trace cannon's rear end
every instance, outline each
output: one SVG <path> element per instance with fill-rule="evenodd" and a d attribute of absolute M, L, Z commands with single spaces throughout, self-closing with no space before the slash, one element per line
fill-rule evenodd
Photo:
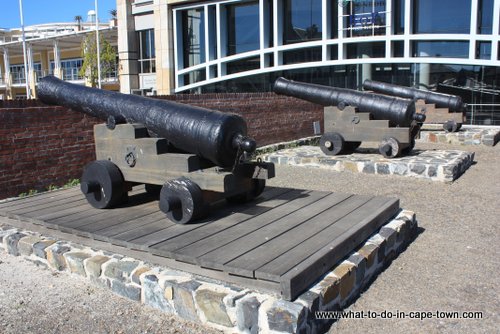
<path fill-rule="evenodd" d="M 265 180 L 274 176 L 274 164 L 248 161 L 247 156 L 256 149 L 256 142 L 246 135 L 246 123 L 241 117 L 187 105 L 106 91 L 70 84 L 52 77 L 41 79 L 39 86 L 39 97 L 43 102 L 62 105 L 105 120 L 107 123 L 94 126 L 94 135 L 97 160 L 88 164 L 84 169 L 81 180 L 81 189 L 90 204 L 97 208 L 112 208 L 126 201 L 128 193 L 134 185 L 144 184 L 147 192 L 159 196 L 159 208 L 174 222 L 184 224 L 207 216 L 212 204 L 224 199 L 231 203 L 248 202 L 261 194 L 265 187 Z"/>

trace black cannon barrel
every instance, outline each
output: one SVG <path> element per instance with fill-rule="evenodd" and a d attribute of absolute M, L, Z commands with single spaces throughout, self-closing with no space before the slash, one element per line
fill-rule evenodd
<path fill-rule="evenodd" d="M 130 123 L 141 123 L 160 137 L 164 137 L 175 147 L 182 150 L 202 157 L 211 161 L 218 166 L 229 167 L 234 164 L 239 151 L 253 152 L 256 145 L 253 139 L 246 137 L 247 129 L 245 120 L 238 115 L 219 112 L 169 101 L 149 98 L 86 87 L 65 82 L 52 76 L 47 76 L 40 80 L 38 86 L 38 97 L 44 103 L 61 105 L 106 120 L 111 117 L 117 120 L 125 120 Z"/>
<path fill-rule="evenodd" d="M 376 92 L 405 98 L 416 99 L 420 99 L 424 100 L 428 103 L 432 103 L 441 108 L 447 108 L 452 111 L 461 112 L 465 111 L 467 105 L 462 102 L 462 98 L 458 96 L 423 90 L 410 87 L 406 87 L 383 82 L 369 80 L 365 80 L 363 84 L 364 89 Z"/>
<path fill-rule="evenodd" d="M 375 119 L 388 120 L 394 125 L 401 126 L 410 126 L 412 120 L 416 120 L 422 123 L 425 118 L 424 114 L 416 114 L 415 105 L 412 100 L 367 93 L 349 89 L 324 86 L 315 84 L 297 82 L 283 78 L 279 78 L 275 81 L 273 89 L 275 93 L 296 97 L 305 100 L 325 106 L 344 104 L 357 107 L 360 112 L 370 112 Z"/>

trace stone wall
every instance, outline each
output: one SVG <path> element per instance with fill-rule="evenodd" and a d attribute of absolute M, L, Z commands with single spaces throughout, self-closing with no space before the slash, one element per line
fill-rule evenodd
<path fill-rule="evenodd" d="M 403 210 L 334 267 L 294 301 L 286 301 L 277 296 L 235 285 L 224 283 L 159 266 L 136 259 L 87 247 L 0 223 L 0 250 L 15 256 L 22 256 L 27 260 L 52 270 L 80 276 L 117 294 L 132 300 L 191 321 L 233 333 L 322 333 L 328 330 L 335 317 L 325 312 L 341 310 L 350 305 L 381 271 L 406 248 L 419 231 L 415 214 L 410 211 Z"/>
<path fill-rule="evenodd" d="M 0 101 L 0 199 L 16 195 L 33 190 L 42 191 L 51 185 L 60 186 L 72 179 L 79 178 L 84 165 L 95 159 L 92 129 L 99 120 L 65 108 L 45 105 L 38 100 L 21 101 Z M 322 121 L 322 107 L 301 100 L 276 95 L 272 93 L 240 93 L 234 94 L 175 95 L 161 98 L 221 111 L 237 113 L 247 120 L 249 135 L 254 137 L 260 146 L 313 135 L 313 121 Z"/>

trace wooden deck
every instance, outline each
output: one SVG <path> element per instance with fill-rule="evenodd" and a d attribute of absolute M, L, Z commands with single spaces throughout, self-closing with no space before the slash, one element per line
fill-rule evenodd
<path fill-rule="evenodd" d="M 284 299 L 292 300 L 311 285 L 399 211 L 399 200 L 393 198 L 361 196 L 336 193 L 280 188 L 269 188 L 254 202 L 238 206 L 220 205 L 214 209 L 210 218 L 194 224 L 180 225 L 170 222 L 158 208 L 157 200 L 147 195 L 140 186 L 132 191 L 129 203 L 118 208 L 103 210 L 94 209 L 88 204 L 78 188 L 46 193 L 23 199 L 0 203 L 0 215 L 42 228 L 43 233 L 57 237 L 72 235 L 76 237 L 73 241 L 111 251 L 118 251 L 137 258 L 196 274 L 281 294 Z"/>

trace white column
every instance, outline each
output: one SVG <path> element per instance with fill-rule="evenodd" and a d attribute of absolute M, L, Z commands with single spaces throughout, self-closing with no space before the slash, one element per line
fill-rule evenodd
<path fill-rule="evenodd" d="M 266 30 L 266 26 L 268 30 L 267 20 L 269 15 L 268 11 L 267 2 L 266 0 L 259 0 L 259 29 L 260 51 L 260 69 L 264 68 L 269 64 L 266 64 L 266 58 L 264 54 L 264 50 L 268 47 L 269 43 L 268 37 L 270 32 Z"/>
<path fill-rule="evenodd" d="M 331 12 L 330 8 L 331 2 L 327 0 L 322 0 L 322 41 L 323 39 L 322 48 L 322 61 L 326 61 L 330 60 L 330 51 L 329 53 L 330 48 L 327 46 L 326 41 L 331 38 Z M 336 1 L 333 5 L 337 5 Z"/>
<path fill-rule="evenodd" d="M 10 84 L 10 62 L 9 51 L 8 49 L 4 47 L 3 50 L 3 57 L 5 70 L 4 77 L 5 82 L 8 87 Z"/>
<path fill-rule="evenodd" d="M 404 22 L 404 58 L 408 58 L 411 56 L 410 53 L 410 36 L 412 32 L 412 22 L 411 11 L 412 13 L 411 7 L 413 2 L 410 0 L 405 0 Z"/>
<path fill-rule="evenodd" d="M 27 64 L 28 68 L 27 72 L 28 76 L 26 79 L 26 81 L 30 88 L 29 93 L 30 96 L 27 96 L 28 99 L 32 97 L 34 92 L 33 93 L 33 89 L 35 85 L 35 77 L 34 68 L 33 51 L 31 43 L 27 43 Z"/>
<path fill-rule="evenodd" d="M 500 34 L 500 0 L 495 0 L 493 6 L 493 23 L 492 36 L 496 36 L 497 38 L 495 41 L 494 39 L 492 43 L 491 52 L 492 60 L 498 60 L 497 58 L 499 50 L 498 49 L 498 45 L 500 41 L 498 37 Z"/>
<path fill-rule="evenodd" d="M 338 59 L 339 61 L 344 59 L 344 42 L 343 44 L 344 36 L 344 24 L 344 6 L 340 5 L 343 3 L 339 1 L 333 5 L 338 5 L 338 15 L 337 19 L 338 25 L 337 23 L 338 35 Z M 351 3 L 347 3 L 345 6 L 349 6 L 350 4 Z"/>
<path fill-rule="evenodd" d="M 282 0 L 273 0 L 273 42 L 275 48 L 279 46 L 283 45 L 283 5 Z M 279 66 L 283 64 L 282 57 L 282 53 L 275 51 L 274 54 L 274 66 Z"/>
<path fill-rule="evenodd" d="M 470 30 L 469 35 L 470 33 L 469 44 L 469 57 L 467 57 L 471 60 L 475 60 L 476 48 L 476 44 L 477 30 L 478 22 L 477 24 L 478 12 L 478 1 L 471 1 L 471 11 Z"/>
<path fill-rule="evenodd" d="M 62 79 L 63 76 L 61 70 L 61 66 L 60 51 L 58 43 L 57 39 L 56 41 L 55 39 L 53 44 L 54 62 L 54 71 L 53 75 L 58 78 Z"/>
<path fill-rule="evenodd" d="M 386 2 L 386 6 L 385 10 L 386 12 L 385 16 L 386 28 L 386 36 L 388 36 L 392 35 L 393 31 L 393 9 L 392 5 L 393 1 L 391 0 L 387 0 Z M 386 46 L 385 50 L 386 52 L 385 57 L 389 59 L 392 55 L 392 49 L 391 40 L 387 37 L 385 42 Z"/>

